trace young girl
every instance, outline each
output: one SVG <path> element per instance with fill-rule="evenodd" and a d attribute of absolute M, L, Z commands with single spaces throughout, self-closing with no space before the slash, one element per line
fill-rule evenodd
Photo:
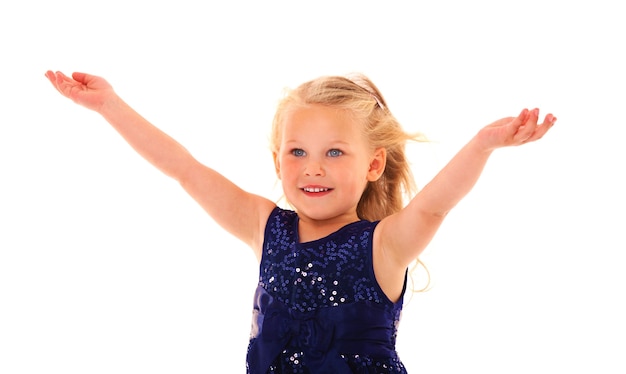
<path fill-rule="evenodd" d="M 447 214 L 473 187 L 495 148 L 520 145 L 540 139 L 554 124 L 556 117 L 549 113 L 539 125 L 539 111 L 524 109 L 517 117 L 503 118 L 481 129 L 423 189 L 404 207 L 403 194 L 411 191 L 413 181 L 404 151 L 405 142 L 413 137 L 404 132 L 389 110 L 383 96 L 370 80 L 360 74 L 353 77 L 323 77 L 303 84 L 288 94 L 278 106 L 271 133 L 271 147 L 276 173 L 281 182 L 285 197 L 294 210 L 280 208 L 272 201 L 242 190 L 223 176 L 194 159 L 186 149 L 148 122 L 121 99 L 103 78 L 76 72 L 71 77 L 49 71 L 45 75 L 61 94 L 102 115 L 139 154 L 167 175 L 177 180 L 218 224 L 251 247 L 260 264 L 259 284 L 254 299 L 252 328 L 247 357 L 247 373 L 407 373 L 395 350 L 395 339 L 406 286 L 407 268 L 427 246 Z"/>

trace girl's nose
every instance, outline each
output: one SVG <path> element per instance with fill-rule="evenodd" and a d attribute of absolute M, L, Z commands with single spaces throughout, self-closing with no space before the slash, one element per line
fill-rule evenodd
<path fill-rule="evenodd" d="M 306 164 L 304 172 L 305 172 L 305 175 L 310 176 L 324 176 L 325 174 L 324 170 L 320 162 L 312 160 Z"/>

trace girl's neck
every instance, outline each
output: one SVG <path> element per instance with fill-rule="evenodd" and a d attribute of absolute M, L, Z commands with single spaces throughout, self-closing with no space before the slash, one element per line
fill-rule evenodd
<path fill-rule="evenodd" d="M 299 215 L 298 224 L 298 238 L 301 243 L 313 241 L 327 236 L 337 231 L 348 224 L 359 221 L 359 217 L 355 215 L 344 215 L 330 219 L 322 220 L 316 220 L 305 217 Z"/>

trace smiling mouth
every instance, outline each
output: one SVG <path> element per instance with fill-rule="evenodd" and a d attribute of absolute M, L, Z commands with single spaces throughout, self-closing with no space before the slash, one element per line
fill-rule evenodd
<path fill-rule="evenodd" d="M 301 189 L 306 192 L 313 193 L 327 192 L 331 190 L 330 188 L 311 187 L 305 187 Z"/>

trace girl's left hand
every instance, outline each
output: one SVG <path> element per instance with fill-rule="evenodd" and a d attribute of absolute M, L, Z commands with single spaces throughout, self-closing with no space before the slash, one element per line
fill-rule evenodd
<path fill-rule="evenodd" d="M 547 114 L 544 119 L 543 123 L 538 124 L 539 118 L 539 109 L 532 110 L 524 109 L 518 117 L 509 117 L 498 120 L 480 130 L 477 135 L 477 139 L 482 148 L 486 150 L 491 150 L 502 147 L 511 146 L 516 146 L 535 141 L 543 137 L 554 124 L 557 118 L 551 114 Z"/>
<path fill-rule="evenodd" d="M 56 89 L 64 96 L 89 109 L 99 112 L 105 103 L 118 97 L 109 83 L 104 79 L 100 77 L 88 74 L 76 72 L 69 77 L 60 72 L 47 71 L 46 76 Z"/>

